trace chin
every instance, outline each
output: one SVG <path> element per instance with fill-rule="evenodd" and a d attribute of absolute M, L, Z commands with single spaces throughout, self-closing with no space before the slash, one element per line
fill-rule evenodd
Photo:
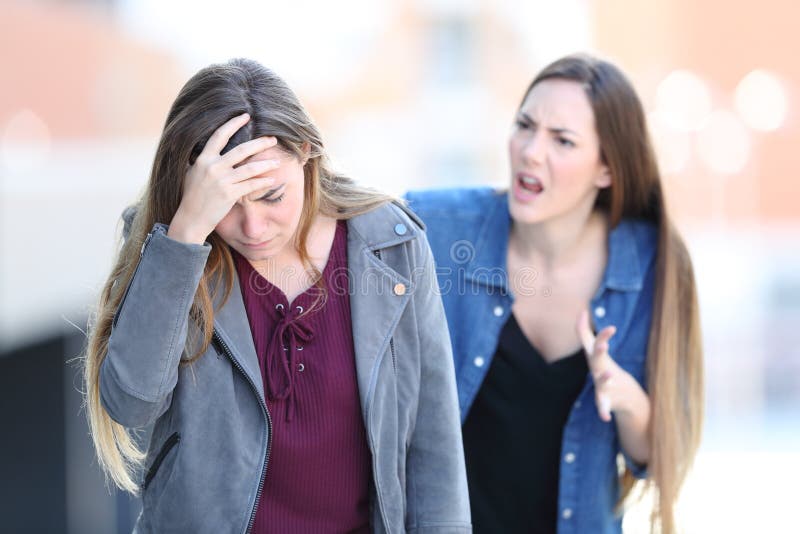
<path fill-rule="evenodd" d="M 525 224 L 533 224 L 541 222 L 545 219 L 540 209 L 527 205 L 522 205 L 511 198 L 509 202 L 509 214 L 514 222 Z"/>

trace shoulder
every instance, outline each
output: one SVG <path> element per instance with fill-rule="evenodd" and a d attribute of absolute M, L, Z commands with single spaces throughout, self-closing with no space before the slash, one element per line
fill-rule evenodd
<path fill-rule="evenodd" d="M 659 233 L 658 225 L 653 221 L 635 218 L 627 218 L 622 220 L 619 226 L 624 226 L 628 237 L 636 247 L 640 260 L 645 263 L 650 263 L 657 253 Z"/>
<path fill-rule="evenodd" d="M 355 227 L 365 233 L 370 233 L 369 230 L 374 230 L 379 231 L 384 228 L 391 227 L 393 228 L 399 224 L 405 225 L 406 229 L 425 230 L 425 223 L 401 200 L 394 200 L 396 201 L 387 202 L 367 212 L 355 216 L 349 219 L 349 224 Z"/>
<path fill-rule="evenodd" d="M 392 201 L 383 204 L 367 212 L 348 219 L 348 230 L 355 233 L 363 242 L 372 248 L 383 248 L 425 236 L 425 225 L 419 217 L 400 201 Z"/>
<path fill-rule="evenodd" d="M 504 200 L 505 192 L 489 187 L 470 187 L 468 188 L 450 188 L 408 191 L 404 196 L 408 203 L 408 207 L 420 216 L 424 221 L 426 217 L 439 215 L 454 216 L 462 216 L 479 215 L 486 212 L 486 208 Z"/>
<path fill-rule="evenodd" d="M 610 282 L 625 287 L 629 286 L 641 288 L 647 279 L 652 278 L 655 266 L 658 249 L 659 229 L 655 222 L 643 219 L 625 218 L 609 233 L 609 260 Z"/>

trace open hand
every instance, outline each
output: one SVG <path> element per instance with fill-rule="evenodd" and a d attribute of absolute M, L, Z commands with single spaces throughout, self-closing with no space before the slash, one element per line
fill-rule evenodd
<path fill-rule="evenodd" d="M 242 164 L 248 158 L 275 145 L 277 141 L 275 137 L 263 137 L 244 142 L 221 156 L 221 152 L 233 135 L 251 119 L 247 113 L 228 120 L 214 132 L 195 161 L 189 168 L 184 180 L 181 203 L 170 224 L 168 235 L 172 238 L 185 242 L 202 244 L 217 225 L 230 210 L 237 200 L 272 184 L 274 178 L 260 176 L 269 171 L 278 168 L 280 164 L 278 159 L 260 160 Z"/>

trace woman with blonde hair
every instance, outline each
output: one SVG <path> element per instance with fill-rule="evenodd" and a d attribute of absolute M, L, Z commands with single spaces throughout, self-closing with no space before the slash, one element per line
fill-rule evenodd
<path fill-rule="evenodd" d="M 665 533 L 675 532 L 674 502 L 699 445 L 703 406 L 702 355 L 695 284 L 690 257 L 667 212 L 660 177 L 640 101 L 628 79 L 611 63 L 582 54 L 556 60 L 535 77 L 522 99 L 509 140 L 510 189 L 501 191 L 483 188 L 408 193 L 409 206 L 424 219 L 436 261 L 455 358 L 473 523 L 476 532 L 613 533 L 621 532 L 621 505 L 639 477 L 656 491 L 652 525 Z"/>
<path fill-rule="evenodd" d="M 419 221 L 388 196 L 362 187 L 330 169 L 320 135 L 293 93 L 278 76 L 252 60 L 235 60 L 203 69 L 185 84 L 169 112 L 145 193 L 137 205 L 125 212 L 125 241 L 101 295 L 85 361 L 86 401 L 91 430 L 101 467 L 121 489 L 142 495 L 143 510 L 136 527 L 137 532 L 470 532 L 469 510 L 451 350 L 430 249 Z M 130 429 L 151 429 L 149 443 L 143 451 Z"/>

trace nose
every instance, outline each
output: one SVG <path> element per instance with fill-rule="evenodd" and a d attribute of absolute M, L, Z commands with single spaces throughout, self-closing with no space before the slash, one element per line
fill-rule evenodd
<path fill-rule="evenodd" d="M 256 241 L 260 238 L 263 237 L 268 226 L 268 222 L 265 216 L 260 213 L 254 203 L 245 202 L 242 208 L 243 214 L 241 224 L 242 233 L 249 239 Z"/>
<path fill-rule="evenodd" d="M 532 133 L 528 138 L 524 140 L 521 149 L 522 156 L 525 163 L 542 163 L 545 156 L 545 139 L 542 138 L 542 134 L 541 130 Z"/>

